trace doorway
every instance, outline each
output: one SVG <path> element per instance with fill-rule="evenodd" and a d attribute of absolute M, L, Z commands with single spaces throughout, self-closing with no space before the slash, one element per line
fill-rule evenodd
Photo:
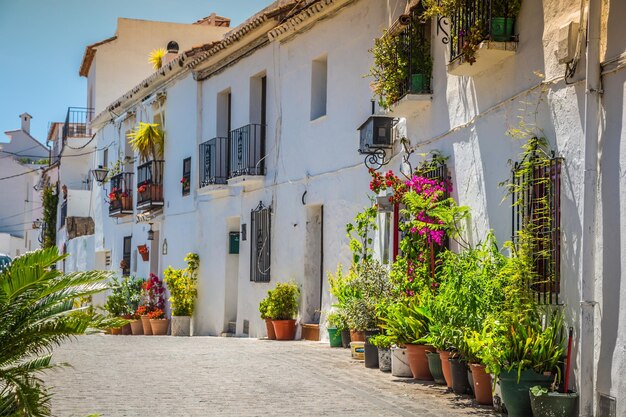
<path fill-rule="evenodd" d="M 306 213 L 307 217 L 306 226 L 305 249 L 303 296 L 303 308 L 302 312 L 305 323 L 318 323 L 322 300 L 323 272 L 323 205 L 312 205 L 306 207 Z"/>
<path fill-rule="evenodd" d="M 226 248 L 227 251 L 226 256 L 224 292 L 224 332 L 229 333 L 236 334 L 236 328 L 238 304 L 239 259 L 240 216 L 227 219 Z"/>

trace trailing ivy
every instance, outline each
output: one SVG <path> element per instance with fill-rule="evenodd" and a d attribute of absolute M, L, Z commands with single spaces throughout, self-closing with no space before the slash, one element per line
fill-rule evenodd
<path fill-rule="evenodd" d="M 56 246 L 56 229 L 57 231 L 56 222 L 57 216 L 58 196 L 53 190 L 52 186 L 48 185 L 43 189 L 42 193 L 43 215 L 43 225 L 44 223 L 42 249 L 50 248 Z"/>

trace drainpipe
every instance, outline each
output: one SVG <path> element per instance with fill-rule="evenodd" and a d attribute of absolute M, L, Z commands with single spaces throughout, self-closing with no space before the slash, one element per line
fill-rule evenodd
<path fill-rule="evenodd" d="M 580 412 L 580 417 L 593 417 L 594 411 L 596 364 L 594 348 L 595 342 L 595 310 L 596 306 L 595 295 L 596 271 L 596 206 L 598 195 L 598 164 L 599 118 L 601 86 L 600 45 L 601 21 L 601 0 L 589 0 L 588 14 L 586 76 L 585 115 L 584 134 L 585 138 L 584 153 L 584 184 L 583 207 L 582 252 L 582 271 L 580 289 L 581 295 L 580 340 L 580 370 L 579 374 Z"/>

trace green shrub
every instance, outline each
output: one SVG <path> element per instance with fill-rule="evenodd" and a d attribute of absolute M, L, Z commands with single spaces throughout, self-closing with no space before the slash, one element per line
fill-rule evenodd
<path fill-rule="evenodd" d="M 287 283 L 277 283 L 275 288 L 270 293 L 266 314 L 274 320 L 289 320 L 294 319 L 298 312 L 298 302 L 300 294 L 300 290 L 295 282 L 291 282 Z"/>
<path fill-rule="evenodd" d="M 197 294 L 197 270 L 199 266 L 199 258 L 197 254 L 190 253 L 184 258 L 188 265 L 186 269 L 175 269 L 170 266 L 164 271 L 164 281 L 170 291 L 170 297 L 169 299 L 173 316 L 192 316 L 194 311 Z"/>

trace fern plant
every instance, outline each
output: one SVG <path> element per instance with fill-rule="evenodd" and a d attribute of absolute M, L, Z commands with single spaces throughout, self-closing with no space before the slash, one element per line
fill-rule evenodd
<path fill-rule="evenodd" d="M 79 272 L 64 275 L 53 267 L 56 263 L 63 260 L 66 255 L 60 255 L 56 246 L 26 254 L 14 260 L 11 265 L 0 273 L 0 362 L 0 416 L 51 416 L 50 403 L 51 394 L 44 385 L 41 374 L 62 364 L 52 364 L 52 349 L 74 336 L 123 325 L 126 321 L 104 316 L 87 307 L 73 308 L 73 301 L 108 289 L 108 273 L 100 271 Z"/>

